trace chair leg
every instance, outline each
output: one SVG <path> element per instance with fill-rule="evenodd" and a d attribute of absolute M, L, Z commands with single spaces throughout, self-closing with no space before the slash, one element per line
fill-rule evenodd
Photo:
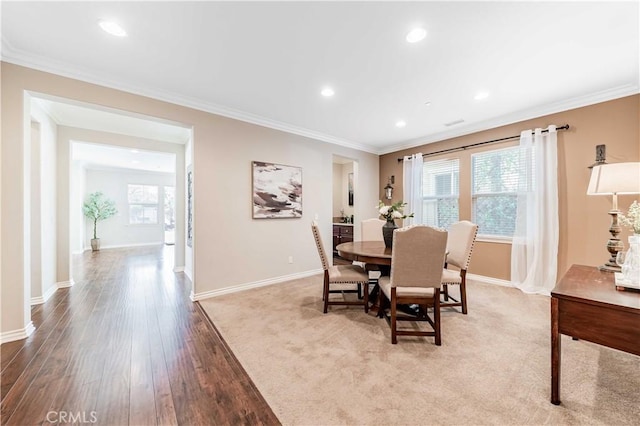
<path fill-rule="evenodd" d="M 365 313 L 368 313 L 369 309 L 369 288 L 368 283 L 364 283 L 364 307 Z"/>
<path fill-rule="evenodd" d="M 440 323 L 441 325 L 440 310 L 440 290 L 437 288 L 434 297 L 434 321 L 435 341 L 435 345 L 441 346 L 441 328 Z"/>
<path fill-rule="evenodd" d="M 391 301 L 390 299 L 391 307 L 391 336 L 392 344 L 397 344 L 397 333 L 396 335 L 397 329 L 397 317 L 396 294 L 396 289 L 394 286 L 391 290 Z"/>
<path fill-rule="evenodd" d="M 462 313 L 466 315 L 467 313 L 467 307 L 466 286 L 466 277 L 463 277 L 461 281 L 460 288 L 460 293 L 462 308 Z"/>
<path fill-rule="evenodd" d="M 328 273 L 326 270 L 325 272 L 324 287 L 323 292 L 323 296 L 324 304 L 323 313 L 327 313 L 328 309 L 329 295 L 329 280 Z"/>
<path fill-rule="evenodd" d="M 443 286 L 444 301 L 448 301 L 449 299 L 448 291 L 448 287 L 447 284 L 443 284 L 442 288 Z"/>
<path fill-rule="evenodd" d="M 359 282 L 357 285 L 357 291 L 358 299 L 363 299 L 362 288 L 362 286 Z"/>

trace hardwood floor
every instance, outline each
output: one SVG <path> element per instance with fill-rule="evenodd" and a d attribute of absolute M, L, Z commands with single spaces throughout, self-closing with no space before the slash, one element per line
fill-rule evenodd
<path fill-rule="evenodd" d="M 63 424 L 144 425 L 163 424 L 194 425 L 279 424 L 278 420 L 198 304 L 189 300 L 190 285 L 184 274 L 172 272 L 173 247 L 159 246 L 142 248 L 105 250 L 74 257 L 74 287 L 58 290 L 50 300 L 32 308 L 32 317 L 36 330 L 28 339 L 4 344 L 0 347 L 1 385 L 0 419 L 2 424 L 15 425 L 38 424 Z"/>

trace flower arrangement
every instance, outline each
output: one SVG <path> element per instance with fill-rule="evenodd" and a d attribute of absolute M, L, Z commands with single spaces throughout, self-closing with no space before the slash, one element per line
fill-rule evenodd
<path fill-rule="evenodd" d="M 404 219 L 410 217 L 414 217 L 413 213 L 406 215 L 403 213 L 404 207 L 408 204 L 401 201 L 396 202 L 390 205 L 386 205 L 381 201 L 379 201 L 378 209 L 380 216 L 384 217 L 389 223 L 395 219 Z"/>
<path fill-rule="evenodd" d="M 620 224 L 627 226 L 631 228 L 634 234 L 640 234 L 640 206 L 637 201 L 634 201 L 629 208 L 627 216 L 620 214 L 618 215 Z"/>

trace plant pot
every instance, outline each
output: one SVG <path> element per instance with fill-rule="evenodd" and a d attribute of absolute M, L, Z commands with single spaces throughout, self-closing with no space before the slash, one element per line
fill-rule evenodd
<path fill-rule="evenodd" d="M 91 245 L 92 251 L 99 251 L 100 249 L 100 239 L 98 238 L 96 239 L 91 239 Z"/>
<path fill-rule="evenodd" d="M 392 248 L 393 240 L 393 231 L 398 228 L 397 227 L 397 226 L 393 220 L 387 220 L 387 222 L 383 225 L 382 230 L 384 242 L 386 247 L 391 248 Z"/>

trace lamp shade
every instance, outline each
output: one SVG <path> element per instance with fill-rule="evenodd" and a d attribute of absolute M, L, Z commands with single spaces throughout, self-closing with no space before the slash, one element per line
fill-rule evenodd
<path fill-rule="evenodd" d="M 618 163 L 601 165 L 593 167 L 587 193 L 589 195 L 637 194 L 640 193 L 640 162 L 626 162 L 624 163 Z"/>

